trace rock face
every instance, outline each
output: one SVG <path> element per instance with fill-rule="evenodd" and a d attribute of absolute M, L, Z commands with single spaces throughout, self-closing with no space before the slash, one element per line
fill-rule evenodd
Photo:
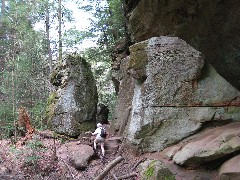
<path fill-rule="evenodd" d="M 129 17 L 129 28 L 132 38 L 136 42 L 143 41 L 156 36 L 174 36 L 179 37 L 198 50 L 204 55 L 205 61 L 213 65 L 214 69 L 223 77 L 240 91 L 240 77 L 239 54 L 240 48 L 239 44 L 240 38 L 240 18 L 239 20 L 240 13 L 239 9 L 240 5 L 240 1 L 230 0 L 227 1 L 219 0 L 210 1 L 206 0 L 171 0 L 173 1 L 166 0 L 153 0 L 149 2 L 148 0 L 134 1 L 125 0 L 127 17 Z"/>
<path fill-rule="evenodd" d="M 128 140 L 131 144 L 136 145 L 144 152 L 159 151 L 170 145 L 178 142 L 199 130 L 203 126 L 205 122 L 213 121 L 215 122 L 233 120 L 240 120 L 240 114 L 239 99 L 240 93 L 220 76 L 216 72 L 211 66 L 206 64 L 203 68 L 204 61 L 201 53 L 196 50 L 179 38 L 162 36 L 158 38 L 153 38 L 136 44 L 130 47 L 130 57 L 124 59 L 125 69 L 124 73 L 131 76 L 128 80 L 122 79 L 120 85 L 120 98 L 119 102 L 123 103 L 117 105 L 117 114 L 129 114 L 123 121 L 122 117 L 118 120 L 122 123 L 119 129 L 125 129 L 125 134 Z M 134 90 L 132 94 L 131 88 L 125 99 L 121 95 L 121 89 L 125 89 L 127 80 L 129 85 L 134 84 Z"/>
<path fill-rule="evenodd" d="M 167 165 L 171 160 L 171 165 L 167 166 L 177 179 L 217 179 L 218 169 L 223 162 L 239 154 L 239 130 L 240 112 L 240 77 L 239 54 L 240 28 L 239 11 L 240 3 L 233 0 L 226 1 L 220 0 L 209 1 L 205 0 L 151 0 L 125 0 L 125 15 L 129 21 L 128 28 L 131 34 L 131 42 L 137 43 L 130 47 L 128 57 L 118 59 L 114 69 L 115 80 L 119 90 L 115 116 L 112 126 L 115 131 L 125 136 L 127 141 L 137 149 L 142 152 L 162 151 L 167 158 L 162 161 Z M 222 164 L 219 175 L 219 179 L 239 179 L 239 171 L 233 167 L 235 163 L 238 168 L 238 156 Z M 195 166 L 195 170 L 188 171 L 186 166 Z M 214 171 L 207 169 L 203 171 L 205 164 Z"/>
<path fill-rule="evenodd" d="M 71 136 L 78 136 L 82 131 L 86 131 L 88 126 L 91 124 L 95 124 L 95 117 L 97 109 L 97 100 L 98 102 L 97 94 L 97 90 L 90 66 L 85 60 L 80 57 L 76 56 L 68 55 L 65 60 L 67 62 L 61 66 L 57 67 L 53 73 L 51 79 L 53 84 L 59 87 L 55 94 L 53 102 L 51 106 L 53 113 L 51 117 L 52 121 L 52 127 L 54 131 L 61 134 L 65 134 Z M 51 110 L 47 111 L 51 112 Z"/>
<path fill-rule="evenodd" d="M 128 72 L 128 67 L 129 57 L 125 57 L 121 62 L 119 71 L 117 71 L 119 75 L 118 74 L 118 79 L 120 83 L 119 90 L 118 98 L 117 103 L 115 109 L 114 117 L 113 122 L 111 125 L 113 130 L 111 131 L 117 131 L 117 133 L 121 136 L 124 131 L 125 127 L 127 124 L 127 123 L 131 118 L 132 98 L 133 98 L 134 90 L 134 80 L 130 75 Z M 115 76 L 117 76 L 116 73 L 115 71 Z"/>

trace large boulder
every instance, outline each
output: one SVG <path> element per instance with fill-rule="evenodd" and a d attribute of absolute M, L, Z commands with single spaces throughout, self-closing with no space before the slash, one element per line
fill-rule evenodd
<path fill-rule="evenodd" d="M 176 153 L 173 157 L 173 161 L 177 164 L 182 165 L 194 166 L 198 166 L 206 164 L 207 162 L 211 162 L 215 160 L 217 160 L 237 152 L 240 150 L 240 133 L 239 131 L 240 125 L 239 121 L 238 123 L 234 123 L 230 124 L 220 127 L 209 130 L 200 135 L 195 139 L 189 142 L 185 145 L 178 151 Z"/>
<path fill-rule="evenodd" d="M 47 111 L 52 113 L 50 117 L 52 122 L 52 129 L 56 132 L 61 134 L 65 134 L 69 136 L 77 136 L 84 131 L 89 130 L 89 127 L 94 127 L 97 108 L 97 104 L 98 100 L 96 84 L 92 74 L 90 65 L 82 58 L 80 56 L 68 55 L 64 60 L 65 62 L 54 70 L 51 77 L 51 83 L 58 87 L 58 90 L 52 94 L 49 103 L 49 107 Z"/>
<path fill-rule="evenodd" d="M 69 164 L 71 165 L 75 168 L 79 170 L 84 170 L 88 165 L 88 164 L 92 157 L 93 159 L 94 152 L 92 147 L 87 145 L 81 145 L 83 144 L 77 145 L 77 143 L 75 142 L 69 142 L 59 147 L 57 151 L 57 156 L 61 158 L 64 162 Z"/>
<path fill-rule="evenodd" d="M 204 54 L 206 62 L 211 63 L 218 73 L 222 76 L 239 90 L 240 90 L 240 77 L 239 54 L 240 48 L 239 44 L 240 38 L 240 18 L 239 20 L 240 13 L 239 9 L 240 5 L 240 1 L 230 0 L 225 1 L 221 0 L 215 0 L 211 1 L 205 0 L 194 0 L 196 1 L 188 0 L 140 0 L 134 1 L 125 0 L 126 4 L 127 18 L 129 18 L 129 28 L 132 38 L 136 42 L 143 41 L 156 36 L 176 36 L 184 40 L 189 44 Z"/>
<path fill-rule="evenodd" d="M 204 65 L 202 54 L 182 40 L 176 37 L 166 37 L 162 36 L 157 38 L 156 37 L 136 44 L 130 47 L 130 57 L 125 59 L 127 68 L 125 74 L 129 75 L 133 78 L 128 80 L 122 79 L 120 85 L 120 89 L 127 85 L 123 82 L 128 82 L 128 86 L 134 83 L 134 92 L 130 91 L 125 95 L 128 100 L 119 100 L 122 104 L 117 104 L 117 114 L 123 115 L 118 119 L 123 124 L 125 131 L 126 138 L 131 144 L 136 145 L 144 152 L 155 151 L 161 150 L 168 146 L 178 142 L 199 130 L 204 124 L 204 122 L 215 121 L 240 120 L 240 115 L 239 98 L 240 93 L 225 80 L 208 64 Z M 121 110 L 118 107 L 123 107 Z"/>

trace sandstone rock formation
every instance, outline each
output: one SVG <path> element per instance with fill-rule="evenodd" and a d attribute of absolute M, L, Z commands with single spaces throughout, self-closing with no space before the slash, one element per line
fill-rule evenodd
<path fill-rule="evenodd" d="M 114 71 L 114 75 L 116 79 L 118 79 L 120 83 L 117 103 L 115 109 L 114 117 L 113 121 L 111 125 L 112 127 L 112 131 L 117 131 L 118 135 L 122 135 L 127 124 L 127 123 L 131 118 L 130 113 L 131 115 L 132 100 L 134 92 L 134 78 L 133 80 L 128 72 L 128 67 L 129 57 L 127 57 L 121 61 L 120 68 L 118 71 Z"/>
<path fill-rule="evenodd" d="M 121 54 L 114 65 L 114 78 L 119 90 L 115 116 L 112 126 L 116 133 L 125 135 L 127 140 L 133 147 L 142 152 L 160 151 L 164 149 L 163 153 L 166 159 L 159 156 L 155 159 L 161 159 L 170 171 L 174 174 L 176 179 L 238 179 L 239 172 L 236 168 L 230 169 L 233 163 L 237 164 L 238 156 L 226 162 L 230 158 L 239 154 L 239 134 L 237 129 L 240 119 L 240 91 L 239 44 L 240 37 L 239 30 L 239 9 L 240 3 L 233 0 L 226 1 L 218 0 L 210 2 L 206 0 L 181 0 L 177 1 L 159 0 L 125 0 L 125 14 L 129 22 L 128 26 L 131 34 L 131 41 L 136 43 L 129 48 L 130 55 Z M 220 168 L 219 178 L 217 176 L 221 163 L 225 164 Z M 200 169 L 190 166 L 201 166 Z M 201 146 L 198 151 L 197 145 Z M 211 167 L 205 169 L 205 166 Z"/>
<path fill-rule="evenodd" d="M 205 61 L 213 65 L 214 69 L 223 77 L 240 91 L 240 80 L 239 57 L 239 53 L 240 49 L 239 45 L 240 37 L 240 19 L 238 18 L 240 15 L 239 6 L 240 8 L 240 2 L 233 0 L 224 1 L 220 0 L 209 1 L 207 0 L 198 0 L 194 1 L 190 0 L 154 0 L 150 1 L 146 0 L 138 0 L 134 1 L 130 0 L 125 0 L 126 6 L 126 15 L 129 19 L 129 29 L 133 39 L 137 42 L 143 41 L 156 36 L 175 36 L 182 39 L 199 51 L 205 56 Z"/>
<path fill-rule="evenodd" d="M 57 91 L 52 93 L 52 95 L 49 101 L 49 104 L 47 112 L 49 112 L 49 117 L 52 123 L 52 127 L 54 131 L 61 134 L 65 134 L 71 136 L 77 136 L 81 133 L 88 130 L 91 126 L 94 127 L 95 125 L 95 119 L 97 108 L 97 100 L 98 102 L 97 90 L 90 66 L 85 60 L 78 56 L 68 55 L 65 60 L 66 62 L 62 65 L 57 67 L 53 73 L 52 72 L 51 81 L 54 85 L 58 87 Z"/>
<path fill-rule="evenodd" d="M 176 153 L 173 157 L 173 161 L 178 164 L 183 165 L 199 166 L 207 163 L 227 156 L 235 152 L 236 152 L 240 151 L 240 134 L 239 130 L 240 126 L 240 123 L 233 123 L 221 127 L 212 129 L 207 131 L 200 135 L 196 138 L 189 142 L 185 145 L 178 151 Z"/>
<path fill-rule="evenodd" d="M 211 66 L 207 64 L 203 67 L 204 62 L 201 53 L 197 51 L 181 39 L 174 37 L 166 37 L 162 36 L 158 38 L 153 38 L 136 44 L 130 47 L 130 56 L 123 60 L 124 67 L 122 69 L 126 79 L 122 78 L 120 85 L 119 99 L 116 114 L 117 122 L 115 126 L 115 130 L 120 130 L 121 134 L 125 128 L 125 134 L 130 143 L 138 146 L 143 152 L 156 151 L 162 150 L 166 147 L 177 142 L 201 129 L 205 122 L 214 121 L 218 122 L 221 121 L 239 120 L 240 116 L 239 99 L 240 93 L 220 76 L 216 72 Z M 134 91 L 131 89 L 134 84 Z"/>

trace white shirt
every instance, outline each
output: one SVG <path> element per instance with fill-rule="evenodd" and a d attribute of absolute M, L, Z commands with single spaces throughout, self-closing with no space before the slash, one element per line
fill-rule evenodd
<path fill-rule="evenodd" d="M 94 132 L 93 134 L 92 132 L 92 135 L 96 135 L 96 138 L 101 138 L 101 135 L 100 137 L 102 127 L 98 127 Z"/>

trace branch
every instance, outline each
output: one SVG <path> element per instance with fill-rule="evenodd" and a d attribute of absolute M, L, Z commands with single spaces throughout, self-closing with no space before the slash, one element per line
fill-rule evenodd
<path fill-rule="evenodd" d="M 114 173 L 110 172 L 110 173 L 114 179 L 114 180 L 118 180 L 118 179 Z"/>
<path fill-rule="evenodd" d="M 100 173 L 97 177 L 96 176 L 94 180 L 102 180 L 107 174 L 110 170 L 124 159 L 122 156 L 118 156 L 117 158 L 112 161 L 104 168 L 102 173 Z"/>

